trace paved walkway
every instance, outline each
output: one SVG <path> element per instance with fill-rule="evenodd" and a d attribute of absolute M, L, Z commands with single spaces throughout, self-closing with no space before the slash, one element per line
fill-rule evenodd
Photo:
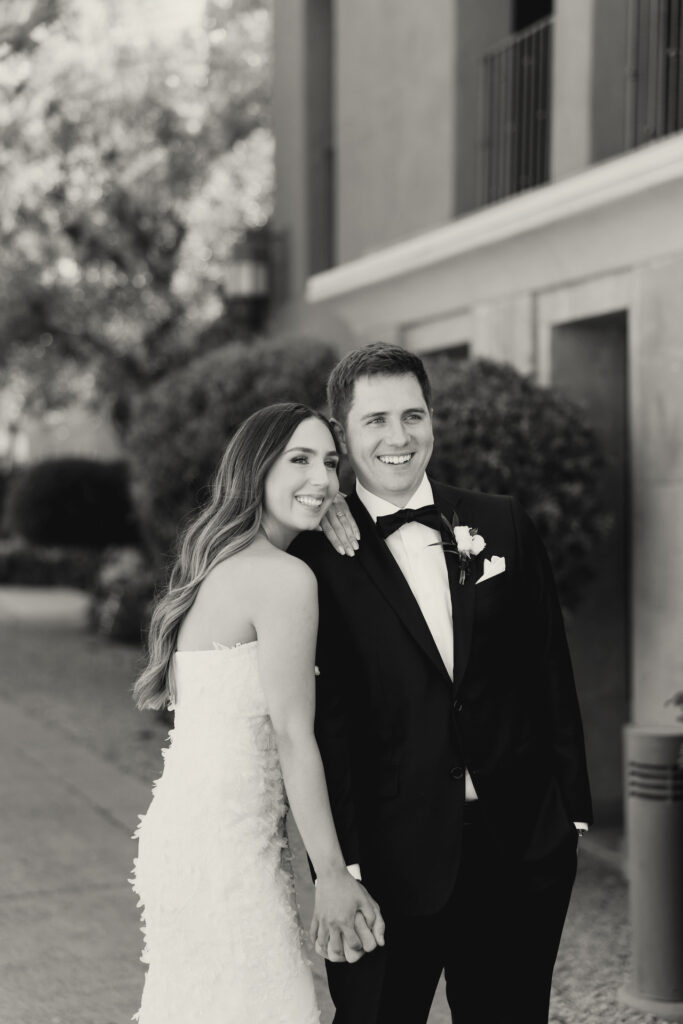
<path fill-rule="evenodd" d="M 130 868 L 132 827 L 147 795 L 143 786 L 39 723 L 4 699 L 0 703 L 0 796 L 4 813 L 0 841 L 0 898 L 2 902 L 0 1020 L 14 1024 L 118 1024 L 131 1018 L 141 981 L 141 970 L 134 954 L 138 913 L 125 881 Z"/>
<path fill-rule="evenodd" d="M 0 622 L 7 624 L 27 624 L 39 627 L 54 626 L 65 629 L 82 631 L 88 607 L 88 596 L 82 592 L 71 588 L 61 587 L 48 588 L 24 586 L 0 586 Z"/>
<path fill-rule="evenodd" d="M 74 592 L 0 588 L 0 638 L 6 654 L 24 645 L 16 659 L 5 657 L 0 665 L 0 866 L 0 1022 L 10 1024 L 125 1024 L 137 1008 L 143 979 L 138 912 L 127 880 L 134 851 L 130 836 L 149 801 L 149 768 L 133 751 L 147 744 L 156 762 L 164 727 L 157 721 L 142 728 L 120 679 L 130 675 L 133 656 L 129 649 L 105 645 L 83 633 L 84 598 Z M 614 868 L 620 857 L 613 841 L 601 845 L 597 836 L 593 843 L 605 864 L 585 851 L 556 974 L 552 1021 L 556 1024 L 645 1024 L 642 1015 L 630 1015 L 617 1006 L 615 995 L 626 967 L 628 940 L 623 879 Z M 312 893 L 301 842 L 295 836 L 294 853 L 303 918 L 309 921 Z M 314 959 L 323 1024 L 329 1024 L 332 1015 L 320 960 Z M 65 666 L 73 664 L 83 648 L 93 670 L 77 685 Z M 441 985 L 429 1024 L 450 1022 Z"/>

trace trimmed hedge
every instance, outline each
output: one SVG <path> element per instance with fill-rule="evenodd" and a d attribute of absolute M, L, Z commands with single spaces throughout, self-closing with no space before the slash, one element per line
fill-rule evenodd
<path fill-rule="evenodd" d="M 99 562 L 99 552 L 92 549 L 52 547 L 43 547 L 30 544 L 20 538 L 15 537 L 0 541 L 0 584 L 44 586 L 70 586 L 86 590 L 90 589 L 97 573 Z"/>
<path fill-rule="evenodd" d="M 40 545 L 73 545 L 100 549 L 108 545 L 130 543 L 137 539 L 138 533 L 128 488 L 127 468 L 124 462 L 103 462 L 82 458 L 55 458 L 31 465 L 11 481 L 6 498 L 5 521 L 9 533 Z"/>
<path fill-rule="evenodd" d="M 145 542 L 156 557 L 165 556 L 173 549 L 179 526 L 200 503 L 229 438 L 247 416 L 266 405 L 283 401 L 298 401 L 315 408 L 325 408 L 325 381 L 338 356 L 331 347 L 305 340 L 233 343 L 196 359 L 186 367 L 165 377 L 135 402 L 126 441 L 131 467 L 132 492 Z"/>
<path fill-rule="evenodd" d="M 429 472 L 436 478 L 470 490 L 515 495 L 534 521 L 547 548 L 554 570 L 561 602 L 568 609 L 575 607 L 587 582 L 593 577 L 596 555 L 612 521 L 605 507 L 601 477 L 604 464 L 597 438 L 584 421 L 580 408 L 552 389 L 542 388 L 510 366 L 485 360 L 457 361 L 445 353 L 424 359 L 434 388 L 434 430 L 436 441 Z"/>
<path fill-rule="evenodd" d="M 12 479 L 15 473 L 7 469 L 0 468 L 0 537 L 6 536 L 6 531 L 4 511 L 6 502 L 7 493 Z"/>

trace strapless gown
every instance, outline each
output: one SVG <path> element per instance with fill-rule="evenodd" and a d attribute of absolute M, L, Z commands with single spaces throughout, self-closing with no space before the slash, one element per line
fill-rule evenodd
<path fill-rule="evenodd" d="M 131 881 L 142 908 L 144 947 L 141 960 L 148 964 L 140 1010 L 133 1019 L 142 1024 L 319 1024 L 311 970 L 303 949 L 285 826 L 286 800 L 276 743 L 258 673 L 256 642 L 230 648 L 176 653 L 177 694 L 174 726 L 169 735 L 162 775 L 154 785 L 152 801 L 137 830 L 138 852 Z"/>

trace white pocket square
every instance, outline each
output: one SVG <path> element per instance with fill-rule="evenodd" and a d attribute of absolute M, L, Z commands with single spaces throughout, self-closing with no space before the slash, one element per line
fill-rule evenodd
<path fill-rule="evenodd" d="M 483 573 L 480 578 L 476 581 L 476 585 L 492 577 L 504 572 L 506 568 L 504 556 L 499 556 L 493 555 L 490 559 L 484 558 L 484 568 Z"/>

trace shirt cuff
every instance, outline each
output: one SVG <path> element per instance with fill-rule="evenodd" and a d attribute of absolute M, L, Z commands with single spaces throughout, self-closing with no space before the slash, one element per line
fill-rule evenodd
<path fill-rule="evenodd" d="M 575 828 L 588 833 L 589 827 L 588 823 L 584 822 L 574 822 Z"/>

